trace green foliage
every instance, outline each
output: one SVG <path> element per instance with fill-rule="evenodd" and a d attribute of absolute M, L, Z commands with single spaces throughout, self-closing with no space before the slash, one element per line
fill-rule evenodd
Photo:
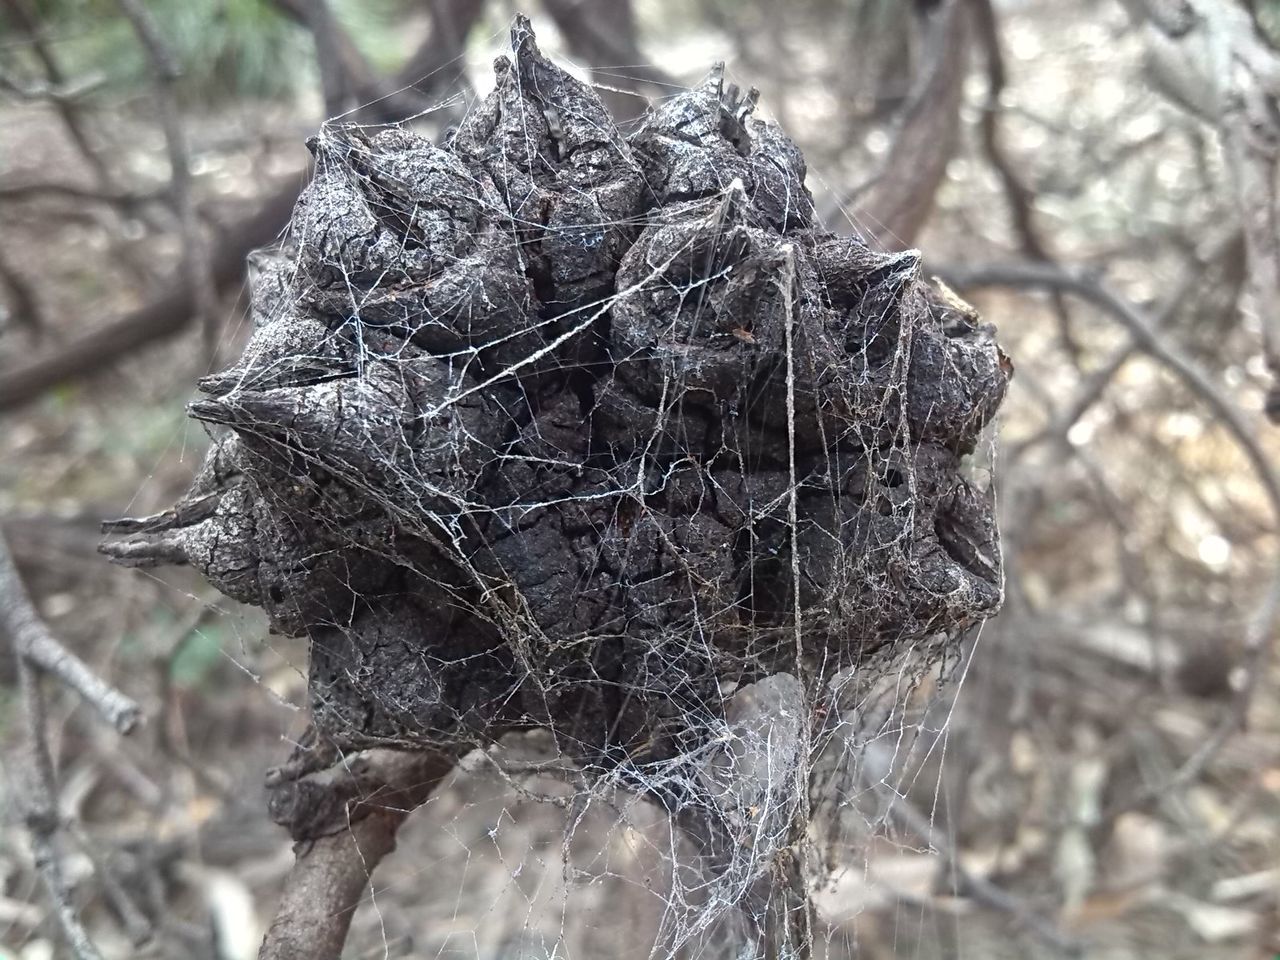
<path fill-rule="evenodd" d="M 1258 24 L 1265 33 L 1272 44 L 1280 45 L 1280 0 L 1259 0 L 1255 7 Z"/>
<path fill-rule="evenodd" d="M 243 97 L 286 98 L 315 84 L 314 46 L 307 28 L 285 15 L 269 0 L 153 0 L 147 4 L 164 39 L 183 69 L 178 92 L 188 103 L 204 103 Z M 103 76 L 107 92 L 127 95 L 150 83 L 150 67 L 129 23 L 112 0 L 38 0 L 33 6 L 61 64 L 71 77 Z M 391 0 L 364 4 L 351 0 L 333 4 L 339 21 L 376 65 L 401 54 L 403 5 Z"/>
<path fill-rule="evenodd" d="M 223 636 L 224 630 L 220 624 L 212 623 L 194 630 L 180 642 L 170 663 L 170 676 L 176 686 L 187 688 L 199 687 L 210 678 L 217 666 L 222 662 Z"/>

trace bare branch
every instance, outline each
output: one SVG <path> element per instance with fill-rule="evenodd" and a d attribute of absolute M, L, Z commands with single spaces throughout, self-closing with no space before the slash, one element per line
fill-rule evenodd
<path fill-rule="evenodd" d="M 181 74 L 177 61 L 166 45 L 149 11 L 139 0 L 118 0 L 118 5 L 131 24 L 138 39 L 145 51 L 156 82 L 156 96 L 170 164 L 170 200 L 178 217 L 182 237 L 183 251 L 182 271 L 191 291 L 195 320 L 203 322 L 206 350 L 212 352 L 216 342 L 216 285 L 207 261 L 207 254 L 192 195 L 189 154 L 174 87 Z"/>
<path fill-rule="evenodd" d="M 0 370 L 0 412 L 29 402 L 54 385 L 110 364 L 157 340 L 178 334 L 191 322 L 197 305 L 182 270 L 165 284 L 164 292 L 146 305 L 88 333 L 56 354 Z M 251 251 L 274 241 L 288 221 L 298 194 L 298 183 L 293 180 L 265 200 L 257 213 L 233 227 L 211 247 L 209 271 L 217 290 L 237 289 L 243 281 L 245 259 Z M 477 20 L 482 4 L 476 0 L 454 0 L 449 5 L 457 32 L 435 29 L 392 82 L 425 99 L 433 90 L 444 89 L 451 79 L 442 68 L 458 58 L 462 40 Z M 405 98 L 397 96 L 368 101 L 359 115 L 373 122 L 392 122 L 404 119 L 399 110 Z"/>
<path fill-rule="evenodd" d="M 52 762 L 47 745 L 44 702 L 36 674 L 25 657 L 19 656 L 16 661 L 24 709 L 27 784 L 21 796 L 24 823 L 28 832 L 37 869 L 44 883 L 60 926 L 78 960 L 101 960 L 101 956 L 81 923 L 72 900 L 72 895 L 63 873 L 56 841 L 60 820 L 56 806 Z"/>
<path fill-rule="evenodd" d="M 354 912 L 379 862 L 395 848 L 396 832 L 411 812 L 427 799 L 454 766 L 453 758 L 440 754 L 371 749 L 337 766 L 303 778 L 282 780 L 276 771 L 272 793 L 273 816 L 291 829 L 297 858 L 259 954 L 259 960 L 283 960 L 304 957 L 314 960 L 339 960 Z"/>
<path fill-rule="evenodd" d="M 27 0 L 3 0 L 4 5 L 17 26 L 26 36 L 34 53 L 44 68 L 49 87 L 56 90 L 67 89 L 67 79 L 51 49 L 45 41 L 35 15 L 27 4 Z M 106 193 L 114 192 L 113 178 L 102 159 L 92 145 L 83 123 L 78 104 L 72 97 L 52 97 L 52 102 L 57 110 L 69 135 L 82 156 L 93 170 L 100 185 Z"/>
<path fill-rule="evenodd" d="M 1152 323 L 1142 312 L 1092 279 L 1050 265 L 1014 264 L 992 266 L 953 273 L 947 279 L 960 288 L 999 286 L 1055 289 L 1086 300 L 1116 319 L 1132 334 L 1136 347 L 1170 370 L 1192 393 L 1199 397 L 1235 440 L 1255 472 L 1280 527 L 1280 476 L 1236 407 L 1218 389 L 1205 372 L 1168 339 L 1157 334 Z M 1280 611 L 1280 564 L 1273 564 L 1271 583 L 1244 635 L 1244 681 L 1212 734 L 1169 781 L 1148 788 L 1121 804 L 1116 811 L 1141 803 L 1194 780 L 1232 734 L 1243 726 L 1254 692 L 1265 673 L 1273 634 Z"/>
<path fill-rule="evenodd" d="M 21 581 L 6 541 L 0 534 L 0 620 L 9 636 L 19 659 L 53 676 L 65 685 L 73 689 L 119 732 L 126 734 L 136 727 L 143 714 L 137 703 L 99 678 L 83 661 L 54 638 L 36 612 Z"/>
<path fill-rule="evenodd" d="M 634 14 L 629 0 L 590 0 L 543 0 L 543 5 L 563 34 L 571 52 L 589 64 L 602 96 L 617 121 L 622 122 L 643 114 L 647 101 L 642 90 L 647 87 L 660 96 L 680 88 L 676 79 L 650 63 L 638 46 Z"/>
<path fill-rule="evenodd" d="M 340 30 L 332 11 L 325 0 L 302 0 L 302 13 L 314 39 L 316 54 L 325 106 L 325 114 L 330 119 L 341 115 L 352 105 L 353 93 L 348 67 L 343 54 L 355 49 L 353 44 L 343 44 L 345 37 Z"/>
<path fill-rule="evenodd" d="M 50 674 L 61 683 L 75 690 L 121 733 L 129 733 L 141 719 L 141 710 L 135 702 L 100 679 L 80 660 L 53 637 L 35 611 L 20 578 L 5 539 L 0 534 L 0 621 L 13 644 L 24 710 L 27 789 L 21 792 L 22 819 L 29 833 L 36 862 L 62 930 L 79 960 L 100 960 L 100 956 L 78 918 L 61 865 L 56 839 L 60 824 L 55 798 L 53 762 L 47 744 L 44 702 L 37 670 Z"/>
<path fill-rule="evenodd" d="M 114 206 L 127 213 L 145 204 L 163 200 L 167 194 L 162 190 L 149 193 L 115 192 L 105 192 L 98 188 L 86 188 L 75 184 L 51 183 L 21 183 L 0 185 L 0 201 L 23 201 L 39 199 L 43 197 L 53 197 L 82 202 L 86 201 Z"/>
<path fill-rule="evenodd" d="M 33 101 L 52 101 L 57 102 L 78 100 L 102 85 L 105 78 L 101 76 L 92 76 L 57 84 L 45 82 L 29 82 L 14 76 L 0 69 L 0 88 L 24 100 Z"/>
<path fill-rule="evenodd" d="M 969 16 L 967 3 L 951 0 L 935 15 L 930 38 L 934 49 L 931 70 L 923 76 L 900 123 L 880 174 L 859 210 L 860 223 L 885 249 L 902 250 L 909 248 L 928 217 L 958 139 L 969 42 Z"/>
<path fill-rule="evenodd" d="M 0 250 L 0 285 L 7 289 L 13 309 L 11 314 L 36 337 L 42 336 L 47 329 L 34 289 L 20 274 L 9 265 Z"/>

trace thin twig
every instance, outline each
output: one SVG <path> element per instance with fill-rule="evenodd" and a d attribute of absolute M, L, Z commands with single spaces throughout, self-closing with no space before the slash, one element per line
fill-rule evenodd
<path fill-rule="evenodd" d="M 21 799 L 23 818 L 30 840 L 36 867 L 43 880 L 60 926 L 78 960 L 101 960 L 101 956 L 82 925 L 72 900 L 72 893 L 64 875 L 56 841 L 59 824 L 53 781 L 53 766 L 47 745 L 44 702 L 37 675 L 28 660 L 20 654 L 17 658 L 17 669 L 24 710 L 27 780 Z"/>
<path fill-rule="evenodd" d="M 904 828 L 917 836 L 939 855 L 957 884 L 959 892 L 1012 917 L 1043 941 L 1070 955 L 1080 955 L 1082 945 L 1015 895 L 965 868 L 944 830 L 939 828 L 900 791 L 889 785 L 883 777 L 893 768 L 893 757 L 879 744 L 869 744 L 864 748 L 867 762 L 858 765 L 858 776 L 885 803 L 890 815 Z"/>
<path fill-rule="evenodd" d="M 3 0 L 4 5 L 19 29 L 25 34 L 33 52 L 44 69 L 49 87 L 55 90 L 66 90 L 68 82 L 52 50 L 46 42 L 34 12 L 27 6 L 27 0 Z M 63 125 L 82 156 L 93 170 L 103 192 L 110 193 L 115 191 L 114 181 L 103 160 L 91 144 L 80 115 L 78 103 L 72 97 L 50 97 L 63 122 Z"/>
<path fill-rule="evenodd" d="M 1120 322 L 1130 333 L 1137 348 L 1167 368 L 1208 407 L 1234 439 L 1257 475 L 1280 529 L 1280 478 L 1242 415 L 1192 359 L 1167 338 L 1160 336 L 1151 320 L 1138 309 L 1091 278 L 1048 264 L 1009 264 L 953 272 L 947 281 L 960 288 L 991 286 L 1056 289 L 1090 302 Z M 1280 562 L 1272 564 L 1271 583 L 1244 633 L 1243 681 L 1215 730 L 1167 782 L 1156 784 L 1117 804 L 1110 812 L 1115 814 L 1189 783 L 1199 775 L 1231 735 L 1243 727 L 1256 688 L 1264 676 L 1280 608 Z"/>
<path fill-rule="evenodd" d="M 73 689 L 119 732 L 125 735 L 134 729 L 142 716 L 142 711 L 136 702 L 101 679 L 77 656 L 62 645 L 50 632 L 35 610 L 23 585 L 4 537 L 0 533 L 0 621 L 9 635 L 18 658 L 53 676 L 61 683 Z"/>
<path fill-rule="evenodd" d="M 216 345 L 216 287 L 208 261 L 205 242 L 200 229 L 191 188 L 192 179 L 188 148 L 175 92 L 176 83 L 181 74 L 176 60 L 164 41 L 148 9 L 140 0 L 117 0 L 120 9 L 129 21 L 148 59 L 156 84 L 156 97 L 170 165 L 170 199 L 179 221 L 183 247 L 183 272 L 192 293 L 196 321 L 203 323 L 206 351 L 211 355 Z"/>

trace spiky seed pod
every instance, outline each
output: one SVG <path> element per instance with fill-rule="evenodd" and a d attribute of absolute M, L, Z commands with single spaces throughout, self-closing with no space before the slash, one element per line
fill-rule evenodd
<path fill-rule="evenodd" d="M 343 743 L 460 744 L 531 726 L 551 727 L 567 751 L 613 765 L 694 752 L 723 716 L 722 689 L 783 671 L 816 685 L 879 650 L 937 648 L 1000 606 L 999 546 L 989 500 L 961 476 L 961 461 L 998 408 L 1011 372 L 991 333 L 959 299 L 922 281 L 919 253 L 884 254 L 816 227 L 801 155 L 781 131 L 753 117 L 756 96 L 725 89 L 722 73 L 657 107 L 624 139 L 594 92 L 543 57 L 524 18 L 513 28 L 513 58 L 497 62 L 497 87 L 446 142 L 433 144 L 405 130 L 327 126 L 314 141 L 318 173 L 299 202 L 286 244 L 254 263 L 252 312 L 258 328 L 237 365 L 205 379 L 191 415 L 223 430 L 194 489 L 171 512 L 109 526 L 127 537 L 103 548 L 124 564 L 191 563 L 228 596 L 265 608 L 275 629 L 311 638 L 311 691 L 316 724 Z"/>

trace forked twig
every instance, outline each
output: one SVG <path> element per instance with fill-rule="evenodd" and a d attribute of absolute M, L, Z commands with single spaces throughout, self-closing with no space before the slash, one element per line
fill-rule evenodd
<path fill-rule="evenodd" d="M 1116 319 L 1129 332 L 1136 347 L 1172 372 L 1192 393 L 1199 397 L 1235 440 L 1256 474 L 1279 527 L 1280 523 L 1280 476 L 1236 406 L 1222 393 L 1203 370 L 1175 344 L 1158 333 L 1151 320 L 1136 307 L 1091 278 L 1048 264 L 1005 264 L 953 271 L 947 279 L 959 288 L 994 286 L 1056 290 L 1085 300 Z M 1113 814 L 1150 800 L 1195 779 L 1232 734 L 1243 726 L 1254 693 L 1265 671 L 1280 609 L 1280 563 L 1273 563 L 1271 582 L 1244 634 L 1244 680 L 1214 731 L 1168 781 L 1145 788 L 1107 812 Z"/>
<path fill-rule="evenodd" d="M 53 764 L 47 742 L 44 703 L 37 670 L 53 675 L 62 684 L 72 688 L 121 734 L 134 729 L 143 715 L 134 701 L 102 680 L 79 658 L 55 639 L 35 610 L 21 580 L 4 537 L 0 533 L 0 622 L 13 644 L 23 705 L 26 783 L 21 799 L 23 821 L 30 836 L 36 866 L 48 891 L 59 924 L 79 960 L 99 960 L 100 956 L 80 921 L 71 900 L 71 892 L 61 867 L 56 841 L 60 818 L 57 808 Z"/>

